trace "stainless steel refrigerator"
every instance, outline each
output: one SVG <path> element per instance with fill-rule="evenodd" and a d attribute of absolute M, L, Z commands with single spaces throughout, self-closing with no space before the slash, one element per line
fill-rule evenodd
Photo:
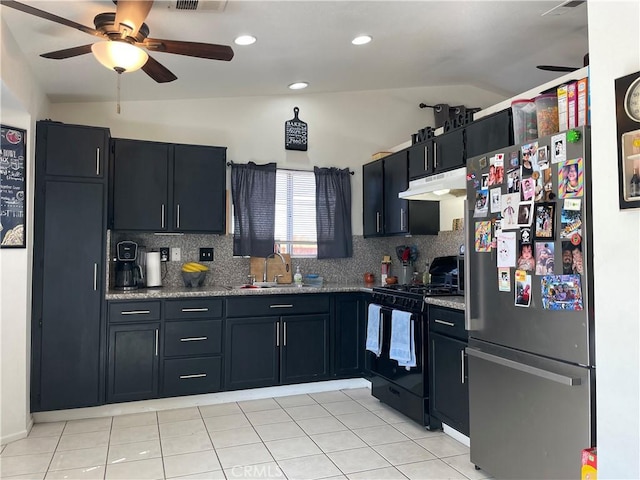
<path fill-rule="evenodd" d="M 466 319 L 470 342 L 467 349 L 470 413 L 470 461 L 496 478 L 580 479 L 581 450 L 595 445 L 595 369 L 593 284 L 591 254 L 591 197 L 589 129 L 582 127 L 474 157 L 467 162 L 466 258 Z M 615 225 L 604 225 L 599 228 L 615 228 Z"/>

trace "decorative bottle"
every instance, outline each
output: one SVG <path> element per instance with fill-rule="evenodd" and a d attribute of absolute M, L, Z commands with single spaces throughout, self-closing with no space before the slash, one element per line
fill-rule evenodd
<path fill-rule="evenodd" d="M 300 270 L 300 265 L 296 266 L 296 271 L 294 275 L 294 282 L 297 287 L 302 287 L 303 283 L 303 278 L 302 274 Z"/>
<path fill-rule="evenodd" d="M 629 194 L 631 197 L 635 197 L 640 196 L 640 177 L 638 174 L 638 170 L 634 168 L 633 172 L 633 176 L 631 177 Z"/>

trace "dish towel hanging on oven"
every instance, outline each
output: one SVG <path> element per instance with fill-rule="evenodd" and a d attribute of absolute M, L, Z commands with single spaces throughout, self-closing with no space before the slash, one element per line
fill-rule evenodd
<path fill-rule="evenodd" d="M 389 358 L 397 361 L 399 366 L 404 366 L 407 370 L 411 367 L 417 366 L 416 359 L 414 333 L 414 323 L 411 319 L 411 313 L 398 310 L 393 310 L 391 320 L 391 337 L 389 354 Z"/>
<path fill-rule="evenodd" d="M 381 311 L 381 306 L 373 303 L 368 306 L 366 349 L 372 352 L 377 356 L 380 356 L 382 347 L 382 332 Z"/>

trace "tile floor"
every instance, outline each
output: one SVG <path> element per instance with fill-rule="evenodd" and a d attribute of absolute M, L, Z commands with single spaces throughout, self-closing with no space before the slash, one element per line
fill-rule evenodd
<path fill-rule="evenodd" d="M 11 479 L 225 479 L 271 478 L 278 479 L 478 479 L 487 477 L 482 471 L 476 471 L 470 461 L 467 447 L 441 432 L 430 432 L 372 397 L 368 388 L 360 388 L 211 405 L 162 411 L 34 425 L 28 437 L 0 447 L 0 479 Z"/>

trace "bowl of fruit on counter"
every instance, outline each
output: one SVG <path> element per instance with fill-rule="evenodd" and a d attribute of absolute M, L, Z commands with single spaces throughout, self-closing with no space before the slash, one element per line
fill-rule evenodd
<path fill-rule="evenodd" d="M 208 267 L 202 264 L 195 262 L 184 263 L 181 270 L 184 283 L 186 287 L 199 287 L 203 285 L 206 275 L 208 271 Z"/>

